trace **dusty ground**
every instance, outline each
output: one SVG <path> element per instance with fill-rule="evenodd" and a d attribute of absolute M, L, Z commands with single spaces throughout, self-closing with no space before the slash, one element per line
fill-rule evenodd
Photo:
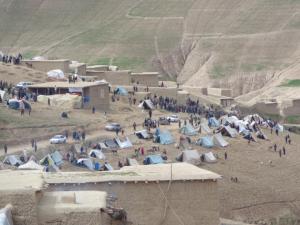
<path fill-rule="evenodd" d="M 278 153 L 268 148 L 276 142 L 281 149 L 284 141 L 284 133 L 277 137 L 266 130 L 266 134 L 272 139 L 268 141 L 259 140 L 258 143 L 251 143 L 249 146 L 246 141 L 241 137 L 234 139 L 226 138 L 231 145 L 224 149 L 218 148 L 210 149 L 220 157 L 219 161 L 214 164 L 202 164 L 201 167 L 221 174 L 223 178 L 220 182 L 220 196 L 221 208 L 220 206 L 221 217 L 251 222 L 263 219 L 271 219 L 277 217 L 287 217 L 300 216 L 300 200 L 298 197 L 300 190 L 298 172 L 300 168 L 298 161 L 300 154 L 299 150 L 300 139 L 298 135 L 291 134 L 292 140 L 292 145 L 286 145 L 287 155 L 280 158 Z M 106 137 L 112 137 L 116 134 L 103 130 L 106 121 L 120 122 L 125 128 L 125 136 L 133 133 L 132 123 L 135 121 L 139 124 L 137 129 L 143 129 L 140 125 L 147 113 L 142 111 L 136 107 L 131 107 L 126 103 L 119 102 L 117 103 L 112 103 L 112 109 L 105 118 L 103 112 L 97 112 L 94 116 L 88 111 L 75 110 L 71 112 L 72 121 L 71 125 L 64 125 L 58 114 L 52 113 L 60 110 L 50 109 L 46 105 L 38 109 L 39 105 L 34 105 L 32 114 L 30 118 L 26 115 L 23 120 L 31 119 L 27 122 L 32 124 L 34 119 L 41 121 L 47 117 L 49 118 L 47 124 L 57 128 L 58 124 L 62 125 L 61 129 L 86 125 L 87 137 L 90 140 L 102 140 Z M 49 147 L 47 135 L 53 134 L 60 131 L 58 129 L 49 133 L 48 127 L 43 127 L 35 133 L 31 132 L 36 129 L 30 128 L 16 128 L 16 135 L 12 139 L 18 138 L 20 142 L 26 141 L 21 145 L 9 146 L 9 153 L 17 152 L 26 149 L 31 152 L 28 139 L 34 136 L 40 136 L 41 141 L 38 141 L 38 152 L 37 156 L 41 158 L 46 153 L 55 149 L 61 150 L 64 154 L 72 143 L 71 139 L 67 145 L 57 145 Z M 117 162 L 133 155 L 134 149 L 142 146 L 147 150 L 153 145 L 153 141 L 142 141 L 138 144 L 135 144 L 133 148 L 129 149 L 119 150 L 117 156 L 110 153 L 105 153 L 109 162 L 117 169 Z M 166 148 L 169 160 L 174 161 L 180 150 L 175 148 L 174 144 L 170 145 L 160 146 L 161 151 Z M 165 128 L 171 131 L 177 142 L 179 141 L 178 124 L 173 124 L 170 126 L 161 126 L 161 130 Z M 62 169 L 63 171 L 86 170 L 86 169 L 73 166 L 65 162 Z M 1 107 L 1 112 L 6 112 L 15 118 L 20 117 L 18 113 Z M 191 148 L 199 150 L 200 153 L 209 151 L 201 147 L 192 145 Z M 169 115 L 165 112 L 155 111 L 153 116 L 156 118 L 161 115 Z M 20 123 L 8 123 L 8 128 L 14 126 L 18 127 Z M 231 182 L 230 177 L 238 177 L 238 183 Z M 228 160 L 224 161 L 224 153 L 226 149 L 228 156 Z M 139 156 L 138 162 L 142 163 L 143 157 Z M 3 140 L 3 130 L 0 131 Z M 198 136 L 191 138 L 195 141 Z M 188 115 L 179 115 L 183 118 Z M 0 155 L 4 154 L 2 149 Z M 268 162 L 272 160 L 272 165 Z"/>

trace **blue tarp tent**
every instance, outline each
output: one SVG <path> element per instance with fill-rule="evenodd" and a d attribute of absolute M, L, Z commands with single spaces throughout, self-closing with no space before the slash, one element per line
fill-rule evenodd
<path fill-rule="evenodd" d="M 197 131 L 195 130 L 191 124 L 188 124 L 184 126 L 180 129 L 180 133 L 190 136 L 192 136 L 197 135 Z"/>
<path fill-rule="evenodd" d="M 197 144 L 207 148 L 212 148 L 214 146 L 213 137 L 209 136 L 204 136 L 206 137 L 202 137 L 195 143 Z"/>
<path fill-rule="evenodd" d="M 219 127 L 220 126 L 220 122 L 214 117 L 210 117 L 208 120 L 208 123 L 209 127 Z"/>
<path fill-rule="evenodd" d="M 20 108 L 20 101 L 15 99 L 10 99 L 9 102 L 9 108 L 12 109 L 19 110 Z M 30 103 L 24 100 L 23 99 L 24 106 L 26 110 L 31 109 L 31 107 Z"/>
<path fill-rule="evenodd" d="M 53 152 L 55 153 L 50 154 L 51 157 L 54 162 L 57 166 L 61 165 L 63 162 L 63 158 L 61 154 L 57 151 Z"/>
<path fill-rule="evenodd" d="M 123 87 L 119 86 L 116 88 L 116 94 L 122 95 L 123 96 L 127 96 L 128 94 L 127 90 Z"/>
<path fill-rule="evenodd" d="M 157 128 L 155 133 L 156 139 L 156 141 L 160 143 L 161 144 L 166 145 L 174 143 L 174 140 L 170 132 L 166 130 L 162 131 L 158 128 Z"/>
<path fill-rule="evenodd" d="M 160 164 L 164 163 L 164 161 L 161 156 L 162 155 L 150 155 L 145 158 L 143 163 L 146 165 L 153 164 Z"/>

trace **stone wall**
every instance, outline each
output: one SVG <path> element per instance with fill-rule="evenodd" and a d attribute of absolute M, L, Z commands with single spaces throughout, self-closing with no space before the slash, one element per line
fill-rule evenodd
<path fill-rule="evenodd" d="M 10 192 L 0 192 L 0 208 L 4 208 L 7 204 L 11 204 L 13 208 L 12 210 L 12 214 L 14 225 L 38 225 L 37 217 L 37 213 L 36 202 L 38 201 L 38 197 L 34 191 L 15 191 Z"/>
<path fill-rule="evenodd" d="M 183 220 L 184 224 L 195 225 L 214 225 L 219 224 L 219 202 L 218 197 L 217 182 L 209 181 L 173 181 L 172 183 L 166 182 L 151 182 L 147 183 L 143 182 L 133 183 L 111 182 L 111 186 L 107 183 L 87 184 L 80 184 L 80 187 L 69 184 L 64 185 L 60 184 L 54 186 L 50 185 L 49 189 L 57 191 L 62 190 L 66 191 L 80 188 L 80 190 L 96 190 L 105 191 L 109 194 L 114 193 L 118 199 L 117 204 L 128 212 L 128 220 L 132 222 L 133 225 L 150 225 L 163 223 L 161 224 L 168 225 L 181 224 Z"/>
<path fill-rule="evenodd" d="M 121 85 L 119 86 L 126 85 L 130 85 L 131 81 L 131 72 L 129 71 L 103 71 L 87 70 L 86 73 L 87 76 L 96 76 L 100 80 L 104 79 L 112 85 Z"/>
<path fill-rule="evenodd" d="M 132 73 L 131 76 L 131 82 L 133 83 L 137 83 L 137 82 L 142 85 L 144 85 L 150 87 L 157 87 L 158 85 L 158 76 L 159 74 L 155 72 L 144 72 L 142 73 Z"/>
<path fill-rule="evenodd" d="M 65 73 L 69 73 L 70 70 L 69 69 L 70 61 L 68 60 L 22 60 L 21 63 L 21 65 L 31 68 L 41 71 L 47 72 L 51 70 L 59 69 L 61 70 Z"/>

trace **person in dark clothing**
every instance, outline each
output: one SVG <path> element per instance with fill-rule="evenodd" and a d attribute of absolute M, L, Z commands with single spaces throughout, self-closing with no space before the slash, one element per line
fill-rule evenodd
<path fill-rule="evenodd" d="M 289 137 L 288 143 L 291 144 L 291 139 Z"/>
<path fill-rule="evenodd" d="M 283 150 L 283 155 L 286 155 L 286 150 L 284 146 L 282 150 Z"/>
<path fill-rule="evenodd" d="M 4 144 L 4 153 L 7 154 L 8 148 L 6 144 Z"/>
<path fill-rule="evenodd" d="M 37 143 L 35 141 L 34 147 L 34 151 L 37 152 Z"/>
<path fill-rule="evenodd" d="M 273 146 L 274 148 L 275 153 L 277 149 L 277 144 L 273 144 L 275 145 Z"/>
<path fill-rule="evenodd" d="M 82 134 L 82 140 L 85 141 L 85 137 L 86 137 L 85 131 L 83 131 Z"/>
<path fill-rule="evenodd" d="M 282 152 L 280 148 L 279 153 L 280 158 L 282 156 Z"/>
<path fill-rule="evenodd" d="M 136 131 L 136 123 L 134 121 L 133 126 L 134 131 Z"/>
<path fill-rule="evenodd" d="M 48 106 L 50 106 L 50 98 L 48 98 Z"/>
<path fill-rule="evenodd" d="M 152 110 L 150 108 L 149 113 L 149 117 L 152 118 Z"/>
<path fill-rule="evenodd" d="M 95 114 L 95 110 L 96 110 L 94 106 L 92 108 L 92 113 Z"/>
<path fill-rule="evenodd" d="M 34 146 L 34 141 L 35 143 L 34 139 L 31 139 L 31 143 L 32 149 Z"/>
<path fill-rule="evenodd" d="M 225 150 L 224 157 L 226 161 L 228 156 L 226 151 Z"/>

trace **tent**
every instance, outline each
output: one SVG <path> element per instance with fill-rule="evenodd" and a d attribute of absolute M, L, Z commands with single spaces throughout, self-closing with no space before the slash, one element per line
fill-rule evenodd
<path fill-rule="evenodd" d="M 208 120 L 208 123 L 209 127 L 219 127 L 220 125 L 219 121 L 214 117 L 210 117 Z"/>
<path fill-rule="evenodd" d="M 17 110 L 20 109 L 20 105 L 22 104 L 22 101 L 26 110 L 31 109 L 31 106 L 29 102 L 25 100 L 9 99 L 8 104 L 9 102 L 9 108 Z"/>
<path fill-rule="evenodd" d="M 186 151 L 182 151 L 177 157 L 176 160 L 183 162 L 185 162 L 195 165 L 199 165 L 201 161 L 200 159 L 200 155 L 197 150 L 184 150 Z"/>
<path fill-rule="evenodd" d="M 225 140 L 224 139 L 221 133 L 218 133 L 214 135 L 214 143 L 219 146 L 221 147 L 225 147 L 229 145 L 229 143 Z"/>
<path fill-rule="evenodd" d="M 238 136 L 238 135 L 237 131 L 229 126 L 224 126 L 221 130 L 222 135 L 228 136 L 234 138 Z"/>
<path fill-rule="evenodd" d="M 58 69 L 54 70 L 52 70 L 47 72 L 47 74 L 48 78 L 53 79 L 64 79 L 65 75 L 64 77 L 64 72 L 62 70 Z"/>
<path fill-rule="evenodd" d="M 161 131 L 158 127 L 156 130 L 155 136 L 156 134 L 156 141 L 160 143 L 161 144 L 166 145 L 174 143 L 174 140 L 170 132 L 167 130 Z"/>
<path fill-rule="evenodd" d="M 18 166 L 22 164 L 22 162 L 20 160 L 19 156 L 15 155 L 9 155 L 5 157 L 3 161 L 3 163 L 4 163 L 14 166 Z"/>
<path fill-rule="evenodd" d="M 128 148 L 132 147 L 133 146 L 131 142 L 127 136 L 126 139 L 126 140 L 122 142 L 118 137 L 116 138 L 115 139 L 115 140 L 118 145 L 121 149 Z"/>
<path fill-rule="evenodd" d="M 97 158 L 101 160 L 105 160 L 106 158 L 103 152 L 99 150 L 95 149 L 92 149 L 89 154 L 90 158 L 91 157 Z"/>
<path fill-rule="evenodd" d="M 212 148 L 214 146 L 213 137 L 209 136 L 204 136 L 206 137 L 202 137 L 195 143 L 197 144 L 207 148 Z"/>
<path fill-rule="evenodd" d="M 32 60 L 39 61 L 46 60 L 46 58 L 42 56 L 36 56 L 32 58 Z"/>
<path fill-rule="evenodd" d="M 11 213 L 12 207 L 9 205 L 8 205 L 4 208 L 0 209 L 0 225 L 13 225 L 12 215 Z"/>
<path fill-rule="evenodd" d="M 42 166 L 38 164 L 34 161 L 33 160 L 29 160 L 28 162 L 24 164 L 19 166 L 18 169 L 23 170 L 44 170 L 44 166 Z"/>
<path fill-rule="evenodd" d="M 94 165 L 91 159 L 89 158 L 81 158 L 77 160 L 77 164 L 80 164 L 86 166 L 88 169 L 93 170 L 94 170 Z"/>
<path fill-rule="evenodd" d="M 217 160 L 213 153 L 211 152 L 207 153 L 205 153 L 204 156 L 204 161 L 210 163 L 218 162 L 217 161 Z"/>
<path fill-rule="evenodd" d="M 61 165 L 63 162 L 63 157 L 58 151 L 54 151 L 56 152 L 50 154 L 50 155 L 54 162 L 57 166 Z"/>
<path fill-rule="evenodd" d="M 201 123 L 200 125 L 201 129 L 201 133 L 211 134 L 209 133 L 211 133 L 211 130 L 206 123 Z"/>
<path fill-rule="evenodd" d="M 274 127 L 274 129 L 280 131 L 278 132 L 283 132 L 284 131 L 284 127 L 282 125 L 278 124 Z"/>
<path fill-rule="evenodd" d="M 54 161 L 51 157 L 49 153 L 48 155 L 47 155 L 43 158 L 40 160 L 40 164 L 46 166 L 47 166 L 48 170 L 52 172 L 52 171 L 54 172 L 58 172 L 59 170 L 59 169 L 56 165 Z"/>
<path fill-rule="evenodd" d="M 268 140 L 268 137 L 260 130 L 256 132 L 256 136 L 261 139 Z"/>
<path fill-rule="evenodd" d="M 138 106 L 140 108 L 147 109 L 145 110 L 155 109 L 154 105 L 152 101 L 148 99 L 149 100 L 145 100 L 141 102 Z"/>
<path fill-rule="evenodd" d="M 136 159 L 130 158 L 126 158 L 126 161 L 129 166 L 134 166 L 139 165 L 138 161 Z"/>
<path fill-rule="evenodd" d="M 180 129 L 180 133 L 190 136 L 198 135 L 197 134 L 197 132 L 192 125 L 188 123 L 189 124 L 187 124 L 181 128 Z"/>
<path fill-rule="evenodd" d="M 114 170 L 112 166 L 108 163 L 106 162 L 104 165 L 104 170 L 109 171 L 113 171 Z"/>
<path fill-rule="evenodd" d="M 4 101 L 9 99 L 9 95 L 6 91 L 2 90 L 0 90 L 0 96 L 3 102 Z"/>
<path fill-rule="evenodd" d="M 114 141 L 116 140 L 109 139 L 104 141 L 105 145 L 109 148 L 114 149 L 118 148 L 118 144 Z"/>
<path fill-rule="evenodd" d="M 147 130 L 140 130 L 142 131 L 135 132 L 136 136 L 141 139 L 150 139 L 151 137 L 151 136 L 148 132 Z"/>
<path fill-rule="evenodd" d="M 117 86 L 115 90 L 116 94 L 124 96 L 127 96 L 128 94 L 127 90 L 123 87 L 119 86 L 118 87 Z"/>
<path fill-rule="evenodd" d="M 164 163 L 164 161 L 161 156 L 162 155 L 149 155 L 144 159 L 143 163 L 146 165 L 153 164 L 160 164 Z"/>

